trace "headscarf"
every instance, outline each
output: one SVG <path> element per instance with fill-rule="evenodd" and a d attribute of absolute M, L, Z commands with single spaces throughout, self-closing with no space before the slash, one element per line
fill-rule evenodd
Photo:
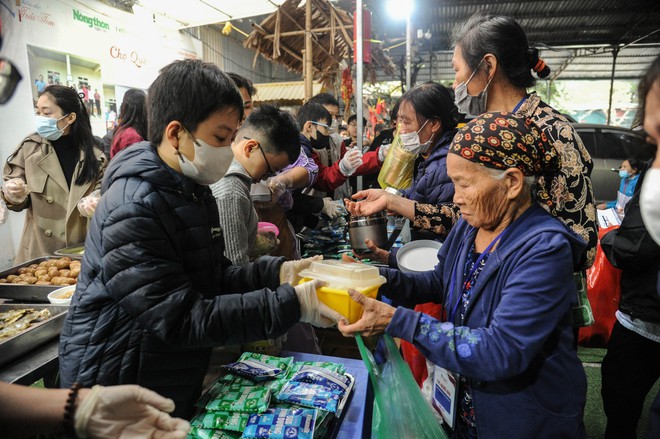
<path fill-rule="evenodd" d="M 560 167 L 560 160 L 555 150 L 548 140 L 544 132 L 535 124 L 531 118 L 521 118 L 511 113 L 501 112 L 496 113 L 484 113 L 471 121 L 459 130 L 450 145 L 449 152 L 456 154 L 470 161 L 492 169 L 505 170 L 511 168 L 517 168 L 526 176 L 544 177 L 546 181 L 552 181 L 559 171 Z M 553 211 L 554 204 L 547 189 L 544 185 L 538 185 L 536 193 L 537 201 L 546 205 Z"/>

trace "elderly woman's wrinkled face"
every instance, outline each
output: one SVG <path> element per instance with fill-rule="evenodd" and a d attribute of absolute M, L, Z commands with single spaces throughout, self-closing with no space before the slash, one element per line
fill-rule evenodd
<path fill-rule="evenodd" d="M 447 154 L 447 171 L 454 184 L 455 190 L 453 201 L 459 206 L 462 216 L 472 227 L 493 230 L 500 224 L 508 209 L 510 201 L 507 197 L 507 190 L 502 181 L 493 178 L 483 166 L 471 162 L 455 154 Z"/>

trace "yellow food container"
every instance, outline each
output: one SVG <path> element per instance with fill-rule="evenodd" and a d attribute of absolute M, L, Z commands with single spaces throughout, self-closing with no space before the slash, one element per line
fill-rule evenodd
<path fill-rule="evenodd" d="M 379 275 L 378 268 L 370 265 L 358 263 L 352 263 L 336 260 L 313 261 L 311 266 L 298 274 L 303 277 L 300 283 L 307 282 L 316 279 L 326 282 L 328 284 L 317 289 L 317 295 L 320 301 L 347 318 L 351 324 L 360 319 L 363 308 L 349 297 L 348 289 L 354 289 L 370 298 L 376 298 L 379 287 L 386 282 L 385 278 Z"/>

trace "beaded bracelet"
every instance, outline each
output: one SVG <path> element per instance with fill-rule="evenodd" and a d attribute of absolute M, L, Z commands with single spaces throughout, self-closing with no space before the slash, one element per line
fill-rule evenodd
<path fill-rule="evenodd" d="M 78 393 L 82 386 L 77 382 L 72 384 L 67 399 L 64 412 L 63 423 L 64 431 L 67 437 L 76 438 L 75 425 L 74 419 L 78 394 Z"/>

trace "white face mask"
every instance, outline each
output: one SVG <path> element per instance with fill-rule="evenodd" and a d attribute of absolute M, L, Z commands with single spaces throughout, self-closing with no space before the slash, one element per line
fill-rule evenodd
<path fill-rule="evenodd" d="M 399 135 L 403 145 L 405 149 L 414 154 L 423 154 L 427 152 L 431 145 L 432 135 L 426 143 L 420 144 L 419 133 L 425 126 L 429 119 L 427 119 L 421 127 L 417 131 L 408 133 L 400 133 Z"/>
<path fill-rule="evenodd" d="M 650 168 L 647 172 L 643 182 L 640 197 L 640 207 L 643 220 L 645 226 L 654 241 L 660 245 L 660 169 L 656 168 Z"/>
<path fill-rule="evenodd" d="M 233 152 L 230 146 L 222 147 L 214 147 L 199 139 L 195 139 L 184 127 L 184 131 L 193 139 L 194 145 L 194 157 L 193 161 L 188 160 L 183 154 L 178 153 L 182 174 L 201 185 L 209 185 L 218 181 L 225 175 L 234 157 Z"/>

